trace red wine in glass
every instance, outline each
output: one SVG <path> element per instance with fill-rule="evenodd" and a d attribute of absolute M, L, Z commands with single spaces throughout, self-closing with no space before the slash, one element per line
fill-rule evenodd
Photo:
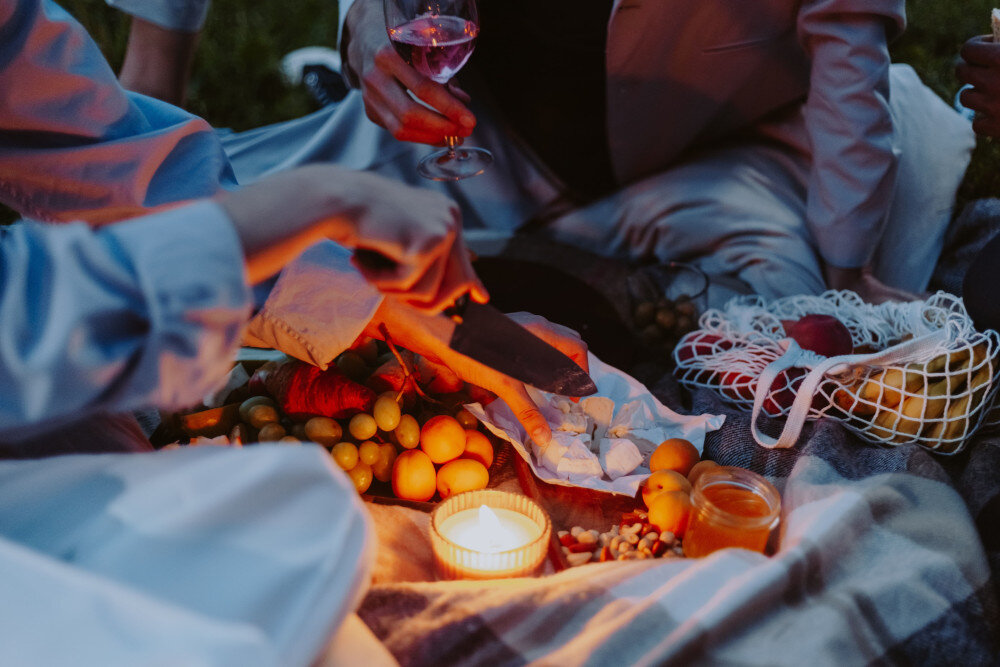
<path fill-rule="evenodd" d="M 397 52 L 408 64 L 425 76 L 439 83 L 447 83 L 464 65 L 472 53 L 478 33 L 478 26 L 471 21 L 455 16 L 424 16 L 408 22 L 398 27 L 389 29 L 389 36 Z"/>
<path fill-rule="evenodd" d="M 446 84 L 465 64 L 473 51 L 479 30 L 477 8 L 474 0 L 383 0 L 386 28 L 391 43 L 402 59 L 420 74 L 440 84 Z M 484 149 L 475 147 L 458 147 L 461 141 L 458 137 L 445 137 L 446 149 L 433 152 L 422 159 L 418 166 L 418 172 L 426 178 L 441 181 L 453 181 L 481 174 L 493 160 L 492 154 Z"/>

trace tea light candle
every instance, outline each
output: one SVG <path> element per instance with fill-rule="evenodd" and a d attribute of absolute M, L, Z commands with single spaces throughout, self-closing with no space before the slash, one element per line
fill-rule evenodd
<path fill-rule="evenodd" d="M 551 534 L 551 522 L 538 505 L 526 497 L 496 490 L 482 490 L 458 494 L 441 503 L 433 512 L 431 518 L 431 537 L 438 577 L 447 579 L 470 578 L 476 579 L 527 576 L 535 573 L 544 560 Z"/>

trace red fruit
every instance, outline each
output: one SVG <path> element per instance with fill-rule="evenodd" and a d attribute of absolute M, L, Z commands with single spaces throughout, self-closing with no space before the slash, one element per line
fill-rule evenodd
<path fill-rule="evenodd" d="M 720 379 L 721 389 L 724 394 L 734 399 L 754 400 L 755 384 L 755 379 L 751 376 L 738 371 L 732 371 L 723 374 Z"/>
<path fill-rule="evenodd" d="M 732 342 L 724 339 L 718 335 L 705 333 L 701 333 L 693 336 L 687 337 L 675 348 L 676 359 L 681 362 L 697 357 L 708 356 L 722 350 L 727 350 L 732 348 Z"/>
<path fill-rule="evenodd" d="M 833 316 L 818 314 L 811 314 L 803 317 L 786 328 L 786 335 L 795 340 L 802 349 L 809 350 L 826 357 L 851 354 L 853 350 L 853 342 L 850 332 L 842 322 Z"/>
<path fill-rule="evenodd" d="M 800 368 L 790 368 L 778 374 L 771 386 L 771 393 L 764 402 L 762 408 L 765 414 L 773 417 L 778 416 L 785 410 L 791 407 L 795 399 L 803 378 L 807 375 L 807 370 Z"/>
<path fill-rule="evenodd" d="M 295 359 L 279 362 L 268 362 L 258 369 L 250 381 L 251 388 L 257 393 L 267 393 L 275 399 L 290 418 L 320 415 L 337 419 L 349 417 L 360 412 L 370 412 L 375 401 L 375 393 L 370 389 L 354 382 L 341 373 L 335 365 L 325 371 Z"/>

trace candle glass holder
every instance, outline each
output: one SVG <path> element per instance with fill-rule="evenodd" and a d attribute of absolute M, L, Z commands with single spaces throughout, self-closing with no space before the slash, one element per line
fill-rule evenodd
<path fill-rule="evenodd" d="M 532 576 L 538 572 L 546 557 L 551 536 L 552 524 L 547 514 L 538 504 L 525 496 L 492 489 L 486 489 L 457 494 L 441 502 L 431 514 L 430 529 L 436 572 L 439 579 L 490 579 Z M 447 536 L 447 520 L 463 512 L 476 511 L 484 505 L 492 510 L 506 510 L 526 517 L 539 533 L 525 544 L 513 548 L 496 551 L 475 549 L 458 544 Z"/>

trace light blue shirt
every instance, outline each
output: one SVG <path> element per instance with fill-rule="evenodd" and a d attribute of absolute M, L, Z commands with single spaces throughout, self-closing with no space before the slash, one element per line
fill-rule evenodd
<path fill-rule="evenodd" d="M 162 211 L 169 206 L 211 196 L 236 185 L 228 160 L 212 128 L 204 120 L 161 101 L 124 92 L 93 40 L 69 14 L 48 0 L 16 0 L 0 4 L 0 200 L 27 217 L 50 222 L 82 221 L 101 228 L 95 232 L 82 223 L 56 226 L 26 223 L 0 230 L 0 432 L 77 417 L 99 409 L 125 410 L 142 406 L 173 408 L 197 403 L 230 366 L 251 306 L 243 272 L 243 255 L 231 224 L 218 204 L 208 202 Z M 306 252 L 301 268 L 282 279 L 251 328 L 251 340 L 325 366 L 360 334 L 380 302 L 380 294 L 349 265 L 350 253 L 329 241 Z M 106 224 L 156 212 L 148 218 L 112 225 Z M 290 297 L 312 293 L 309 304 Z"/>
<path fill-rule="evenodd" d="M 228 372 L 250 309 L 250 294 L 244 278 L 242 248 L 230 222 L 218 203 L 201 202 L 95 230 L 82 223 L 59 225 L 24 222 L 0 229 L 0 434 L 43 422 L 47 426 L 97 410 L 126 410 L 152 406 L 168 409 L 195 404 Z"/>

